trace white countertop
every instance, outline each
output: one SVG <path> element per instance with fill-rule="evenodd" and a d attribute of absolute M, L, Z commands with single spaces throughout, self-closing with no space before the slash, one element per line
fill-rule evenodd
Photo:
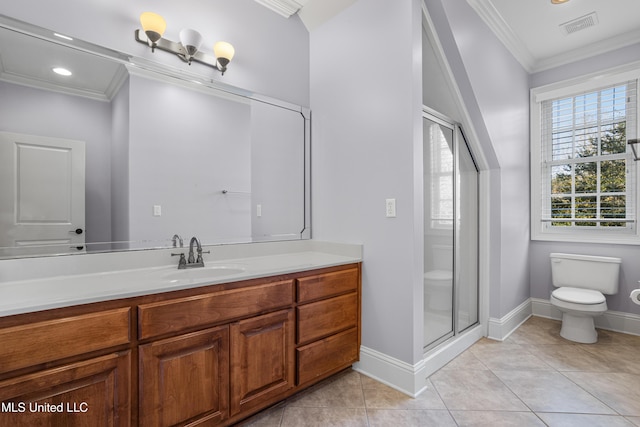
<path fill-rule="evenodd" d="M 91 272 L 80 274 L 67 274 L 0 282 L 0 317 L 89 303 L 112 300 L 218 284 L 347 264 L 362 261 L 361 250 L 331 250 L 333 244 L 324 244 L 320 246 L 312 244 L 300 245 L 291 252 L 270 254 L 266 251 L 250 251 L 252 256 L 231 258 L 222 256 L 217 259 L 205 259 L 205 267 L 177 270 L 177 257 L 171 265 L 165 265 L 131 269 Z M 232 251 L 227 254 L 238 254 Z"/>

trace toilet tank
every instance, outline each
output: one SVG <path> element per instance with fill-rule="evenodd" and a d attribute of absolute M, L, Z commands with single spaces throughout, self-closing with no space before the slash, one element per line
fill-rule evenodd
<path fill-rule="evenodd" d="M 606 294 L 614 294 L 618 292 L 619 282 L 619 271 L 621 262 L 621 258 L 558 253 L 550 253 L 551 260 L 552 282 L 555 287 L 571 287 L 596 290 Z"/>

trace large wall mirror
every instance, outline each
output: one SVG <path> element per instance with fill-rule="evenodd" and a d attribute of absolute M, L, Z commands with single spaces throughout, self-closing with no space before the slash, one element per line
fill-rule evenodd
<path fill-rule="evenodd" d="M 196 235 L 203 244 L 218 244 L 310 238 L 309 209 L 310 117 L 307 109 L 172 70 L 80 41 L 59 39 L 50 31 L 0 17 L 0 258 L 170 247 L 180 239 L 171 239 L 175 233 L 187 240 Z M 67 68 L 73 75 L 67 76 L 53 73 L 53 67 Z"/>

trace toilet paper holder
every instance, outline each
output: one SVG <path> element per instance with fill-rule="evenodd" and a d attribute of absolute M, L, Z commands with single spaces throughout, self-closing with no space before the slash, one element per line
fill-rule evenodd
<path fill-rule="evenodd" d="M 630 294 L 630 298 L 634 304 L 640 305 L 640 289 L 633 289 Z"/>

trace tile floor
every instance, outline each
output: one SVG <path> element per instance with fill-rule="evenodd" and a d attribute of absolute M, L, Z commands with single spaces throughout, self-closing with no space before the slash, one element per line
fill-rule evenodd
<path fill-rule="evenodd" d="M 416 400 L 354 371 L 345 371 L 249 419 L 243 426 L 364 426 L 492 426 L 580 426 L 627 427 L 640 426 L 640 337 L 600 330 L 598 344 L 584 345 L 564 340 L 559 336 L 560 322 L 532 316 L 504 342 L 482 339 L 428 379 L 428 388 Z"/>

